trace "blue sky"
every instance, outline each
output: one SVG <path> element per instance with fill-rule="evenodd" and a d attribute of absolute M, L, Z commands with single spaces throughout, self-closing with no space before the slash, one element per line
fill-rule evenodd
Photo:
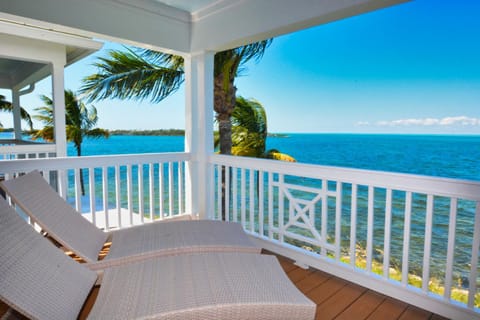
<path fill-rule="evenodd" d="M 480 134 L 480 43 L 478 35 L 480 30 L 480 0 L 418 0 L 415 1 L 276 38 L 259 64 L 249 64 L 247 73 L 237 79 L 238 94 L 248 98 L 254 98 L 263 104 L 267 112 L 269 132 L 337 132 L 370 133 L 437 133 Z M 158 105 L 128 101 L 113 100 L 94 103 L 98 110 L 100 127 L 111 129 L 153 129 L 184 128 L 184 92 L 181 90 Z M 92 56 L 66 69 L 66 88 L 77 90 L 83 77 L 96 71 L 91 65 L 96 57 Z M 48 81 L 44 81 L 31 96 L 22 100 L 23 106 L 30 110 L 40 105 L 38 94 L 50 92 Z M 9 127 L 9 117 L 1 114 L 0 119 L 4 126 Z M 107 43 L 99 56 L 106 50 L 117 46 Z"/>

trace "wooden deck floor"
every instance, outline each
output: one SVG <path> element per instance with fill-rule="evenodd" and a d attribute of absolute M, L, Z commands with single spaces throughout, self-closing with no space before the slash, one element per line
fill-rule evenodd
<path fill-rule="evenodd" d="M 386 296 L 315 269 L 310 269 L 306 270 L 294 265 L 292 261 L 286 258 L 277 256 L 285 272 L 297 288 L 317 304 L 317 312 L 316 319 L 329 320 L 329 319 L 342 320 L 427 320 L 445 320 L 445 318 Z"/>
<path fill-rule="evenodd" d="M 317 304 L 317 312 L 316 319 L 327 320 L 331 319 L 342 320 L 445 320 L 445 318 L 402 302 L 391 298 L 323 272 L 315 269 L 310 269 L 306 270 L 298 267 L 289 259 L 277 255 L 281 265 L 288 276 L 297 288 Z M 99 287 L 95 287 L 89 297 L 78 319 L 86 319 L 98 293 Z M 0 317 L 7 311 L 7 306 L 0 301 Z M 265 251 L 264 254 L 272 254 Z"/>

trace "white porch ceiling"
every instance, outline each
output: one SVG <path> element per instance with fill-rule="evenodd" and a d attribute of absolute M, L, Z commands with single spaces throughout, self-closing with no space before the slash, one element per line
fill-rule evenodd
<path fill-rule="evenodd" d="M 225 1 L 213 0 L 157 0 L 157 2 L 163 3 L 181 10 L 187 11 L 191 13 L 193 13 L 206 8 L 211 7 L 211 6 L 216 3 L 223 2 Z"/>
<path fill-rule="evenodd" d="M 46 77 L 52 73 L 52 65 L 54 61 L 66 66 L 71 64 L 100 49 L 103 44 L 89 39 L 41 29 L 29 27 L 15 23 L 0 20 L 0 88 L 5 89 L 11 89 L 17 87 L 27 86 L 40 80 Z"/>
<path fill-rule="evenodd" d="M 219 51 L 329 22 L 397 4 L 409 0 L 250 0 L 35 0 L 0 0 L 0 19 L 7 19 L 68 33 L 137 45 L 182 54 L 189 54 L 204 51 Z"/>

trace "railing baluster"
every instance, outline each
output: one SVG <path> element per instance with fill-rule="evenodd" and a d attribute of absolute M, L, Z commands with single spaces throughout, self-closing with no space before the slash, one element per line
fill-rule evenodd
<path fill-rule="evenodd" d="M 77 211 L 81 213 L 82 211 L 81 189 L 80 184 L 81 186 L 80 172 L 81 170 L 77 168 L 75 169 L 74 170 L 74 178 L 75 198 L 75 207 Z"/>
<path fill-rule="evenodd" d="M 457 206 L 458 202 L 457 198 L 451 198 L 450 203 L 449 224 L 448 233 L 447 256 L 446 264 L 445 281 L 445 286 L 444 299 L 451 300 L 451 294 L 453 271 L 454 256 L 455 246 L 456 224 L 457 218 Z"/>
<path fill-rule="evenodd" d="M 137 188 L 138 192 L 138 212 L 142 225 L 144 222 L 144 189 L 143 182 L 144 184 L 143 173 L 144 165 L 142 164 L 138 164 L 137 174 L 138 178 L 138 184 Z"/>
<path fill-rule="evenodd" d="M 108 168 L 104 166 L 102 168 L 102 186 L 103 206 L 104 212 L 105 226 L 105 230 L 109 230 L 110 226 L 109 219 L 108 196 L 108 178 L 107 180 Z"/>
<path fill-rule="evenodd" d="M 386 189 L 385 215 L 384 238 L 384 247 L 383 270 L 383 274 L 384 278 L 389 278 L 390 262 L 390 251 L 391 231 L 392 209 L 392 189 Z"/>
<path fill-rule="evenodd" d="M 356 263 L 356 242 L 357 220 L 357 205 L 358 189 L 358 185 L 356 184 L 352 184 L 351 199 L 351 206 L 350 229 L 350 265 L 354 267 Z"/>
<path fill-rule="evenodd" d="M 133 195 L 132 188 L 133 190 L 132 173 L 132 168 L 131 164 L 126 166 L 127 170 L 127 191 L 128 205 L 128 209 L 130 225 L 133 225 Z"/>
<path fill-rule="evenodd" d="M 173 216 L 174 196 L 174 171 L 173 164 L 174 163 L 170 162 L 168 164 L 168 179 L 169 193 L 169 197 L 168 201 L 169 205 L 169 211 L 168 209 L 169 214 L 169 218 Z"/>
<path fill-rule="evenodd" d="M 255 226 L 254 228 L 255 222 L 255 193 L 254 193 L 257 186 L 255 182 L 255 173 L 253 169 L 250 169 L 249 172 L 249 215 L 250 227 L 250 231 L 253 232 L 255 231 Z"/>
<path fill-rule="evenodd" d="M 154 179 L 154 169 L 155 165 L 153 163 L 149 163 L 149 209 L 150 207 L 149 214 L 149 219 L 154 222 L 155 216 L 155 212 L 154 207 L 155 209 L 154 195 L 155 197 L 154 188 Z"/>
<path fill-rule="evenodd" d="M 335 259 L 340 262 L 341 254 L 341 225 L 342 203 L 342 184 L 340 181 L 336 181 L 336 211 L 335 232 Z"/>
<path fill-rule="evenodd" d="M 233 220 L 234 222 L 238 222 L 238 169 L 239 168 L 231 167 L 232 173 L 232 183 L 231 181 L 232 187 L 232 210 Z"/>
<path fill-rule="evenodd" d="M 278 178 L 278 183 L 279 187 L 278 198 L 279 203 L 278 206 L 279 210 L 278 215 L 278 221 L 279 227 L 278 225 L 279 233 L 279 239 L 280 243 L 284 243 L 284 236 L 285 232 L 284 225 L 284 193 L 285 195 L 284 188 L 285 188 L 284 183 L 284 175 L 279 173 Z"/>
<path fill-rule="evenodd" d="M 223 206 L 222 201 L 222 191 L 223 171 L 223 166 L 217 166 L 217 174 L 218 178 L 217 183 L 217 208 L 218 218 L 216 219 L 222 220 L 222 210 Z"/>
<path fill-rule="evenodd" d="M 327 253 L 326 246 L 328 241 L 327 240 L 328 215 L 328 181 L 326 180 L 322 180 L 321 185 L 321 194 L 322 200 L 321 211 L 322 215 L 321 222 L 321 229 L 322 227 L 321 234 L 322 243 L 321 250 L 321 254 L 326 257 Z"/>
<path fill-rule="evenodd" d="M 367 257 L 366 266 L 366 271 L 371 273 L 372 269 L 373 244 L 374 221 L 374 200 L 375 196 L 374 187 L 370 185 L 368 188 L 368 197 L 367 220 L 367 238 L 366 253 Z"/>
<path fill-rule="evenodd" d="M 94 168 L 90 167 L 91 168 L 88 168 L 89 191 L 90 205 L 90 210 L 92 217 L 92 223 L 97 226 L 96 221 L 96 206 L 95 187 L 95 183 Z"/>
<path fill-rule="evenodd" d="M 409 254 L 410 232 L 411 217 L 412 199 L 412 193 L 409 191 L 406 192 L 405 208 L 404 227 L 403 244 L 402 267 L 402 285 L 408 285 L 409 263 Z"/>
<path fill-rule="evenodd" d="M 422 290 L 427 293 L 429 289 L 430 271 L 430 266 L 431 246 L 432 236 L 433 214 L 433 199 L 434 201 L 433 195 L 429 194 L 427 196 L 426 216 L 425 233 L 423 266 L 422 279 Z"/>
<path fill-rule="evenodd" d="M 224 177 L 225 183 L 223 192 L 225 200 L 224 199 L 224 203 L 225 221 L 230 221 L 230 199 L 231 181 L 230 177 L 231 167 L 224 167 Z"/>
<path fill-rule="evenodd" d="M 180 214 L 184 213 L 183 202 L 183 162 L 178 162 L 178 209 L 177 214 Z"/>
<path fill-rule="evenodd" d="M 164 201 L 164 172 L 165 168 L 164 167 L 164 163 L 159 162 L 159 180 L 158 184 L 159 188 L 159 215 L 160 219 L 164 219 L 165 218 Z"/>
<path fill-rule="evenodd" d="M 259 228 L 259 234 L 260 236 L 264 236 L 264 172 L 262 171 L 258 171 L 259 189 L 258 202 L 259 222 L 258 220 Z"/>
<path fill-rule="evenodd" d="M 242 226 L 246 227 L 246 180 L 246 175 L 245 170 L 243 167 L 240 172 L 240 183 L 241 181 L 240 190 L 241 198 L 240 202 L 241 220 Z"/>
<path fill-rule="evenodd" d="M 118 223 L 118 227 L 122 229 L 122 224 L 121 203 L 121 198 L 120 173 L 120 167 L 119 165 L 115 165 L 114 169 L 115 181 L 115 200 L 116 208 Z"/>
<path fill-rule="evenodd" d="M 273 174 L 272 172 L 268 172 L 268 222 L 268 235 L 269 239 L 273 239 L 274 214 L 274 197 Z"/>
<path fill-rule="evenodd" d="M 200 217 L 206 219 L 215 219 L 215 205 L 214 201 L 215 195 L 215 165 L 212 163 L 208 163 L 207 166 L 206 170 L 207 170 L 206 176 L 209 181 L 208 183 L 207 181 L 207 186 L 206 190 L 207 196 L 206 212 L 203 213 L 199 212 L 193 212 L 195 213 Z"/>
<path fill-rule="evenodd" d="M 475 215 L 474 230 L 472 247 L 471 262 L 469 282 L 468 307 L 473 309 L 475 300 L 475 296 L 477 291 L 478 265 L 479 254 L 480 246 L 480 201 L 476 201 Z"/>

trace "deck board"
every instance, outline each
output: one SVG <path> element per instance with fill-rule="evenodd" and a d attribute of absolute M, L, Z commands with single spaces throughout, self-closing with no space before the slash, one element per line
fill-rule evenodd
<path fill-rule="evenodd" d="M 356 285 L 349 283 L 321 304 L 317 305 L 317 319 L 322 319 L 329 320 L 334 319 L 350 306 L 357 301 L 362 294 L 366 291 L 366 289 Z"/>
<path fill-rule="evenodd" d="M 295 283 L 296 282 L 294 282 L 298 289 L 303 293 L 305 293 L 320 285 L 332 277 L 329 274 L 316 270 L 300 281 Z"/>
<path fill-rule="evenodd" d="M 353 303 L 338 316 L 335 320 L 348 320 L 352 319 L 363 320 L 368 318 L 371 314 L 377 310 L 379 306 L 383 303 L 386 298 L 385 296 L 376 292 L 368 290 L 354 303 Z"/>
<path fill-rule="evenodd" d="M 348 282 L 344 280 L 339 278 L 332 277 L 325 281 L 324 283 L 305 293 L 310 299 L 318 305 L 321 305 L 324 301 L 328 300 L 331 296 L 335 294 L 348 284 Z"/>
<path fill-rule="evenodd" d="M 317 304 L 317 314 L 316 319 L 355 320 L 434 320 L 447 320 L 445 318 L 384 295 L 315 269 L 307 270 L 302 269 L 295 265 L 290 259 L 276 255 L 287 275 L 300 291 Z M 268 251 L 263 254 L 271 254 Z"/>
<path fill-rule="evenodd" d="M 408 306 L 404 313 L 400 316 L 399 320 L 417 320 L 430 319 L 431 315 L 433 314 L 427 311 L 410 305 L 411 306 Z"/>
<path fill-rule="evenodd" d="M 394 319 L 398 319 L 409 305 L 405 303 L 391 298 L 386 298 L 382 303 L 368 318 L 368 320 L 373 320 Z"/>

